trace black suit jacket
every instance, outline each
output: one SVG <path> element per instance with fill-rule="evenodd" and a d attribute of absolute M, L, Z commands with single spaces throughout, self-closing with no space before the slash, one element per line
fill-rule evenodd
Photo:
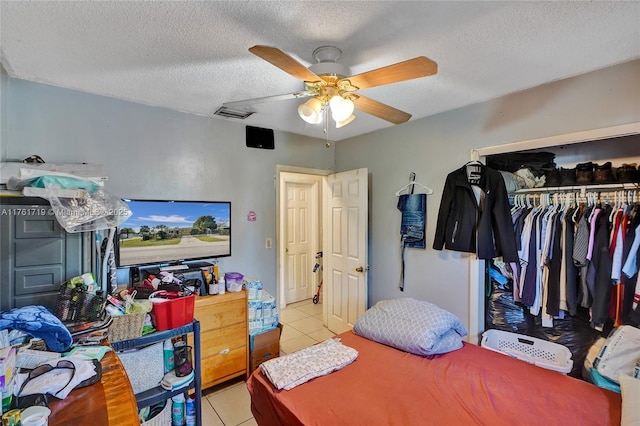
<path fill-rule="evenodd" d="M 480 178 L 477 186 L 482 189 L 484 196 L 483 206 L 481 210 L 476 199 L 472 186 L 467 177 L 467 164 L 449 174 L 446 179 L 438 215 L 433 248 L 437 250 L 446 249 L 463 252 L 476 253 L 479 259 L 490 259 L 501 256 L 507 262 L 518 262 L 518 257 L 515 234 L 511 218 L 508 196 L 502 175 L 497 171 L 482 165 L 480 167 Z"/>

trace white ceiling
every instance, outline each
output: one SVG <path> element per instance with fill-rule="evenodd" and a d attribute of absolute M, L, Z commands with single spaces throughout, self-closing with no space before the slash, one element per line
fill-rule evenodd
<path fill-rule="evenodd" d="M 249 47 L 260 44 L 278 47 L 307 66 L 313 64 L 312 51 L 319 46 L 334 45 L 344 51 L 339 61 L 351 68 L 352 75 L 424 55 L 438 63 L 438 75 L 360 91 L 366 96 L 412 114 L 414 120 L 640 57 L 640 1 L 570 1 L 548 2 L 502 1 L 498 2 L 362 1 L 15 1 L 0 0 L 0 44 L 2 65 L 13 77 L 210 117 L 225 102 L 288 93 L 304 89 L 302 82 L 247 51 Z M 300 100 L 285 100 L 254 105 L 255 114 L 241 123 L 324 138 L 323 125 L 307 125 L 295 113 Z M 393 126 L 385 121 L 361 112 L 353 123 L 340 129 L 329 128 L 329 139 L 338 140 Z"/>

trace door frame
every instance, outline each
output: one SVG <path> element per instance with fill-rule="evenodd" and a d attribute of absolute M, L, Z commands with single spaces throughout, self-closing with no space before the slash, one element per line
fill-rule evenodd
<path fill-rule="evenodd" d="M 277 236 L 275 245 L 276 251 L 276 268 L 277 298 L 278 310 L 282 309 L 286 307 L 286 302 L 284 282 L 284 258 L 285 254 L 284 233 L 285 225 L 283 222 L 286 218 L 282 217 L 281 212 L 284 199 L 281 195 L 281 188 L 284 184 L 281 172 L 324 177 L 334 173 L 332 170 L 315 169 L 295 166 L 281 165 L 276 166 L 276 172 L 274 180 L 276 195 L 276 234 Z M 318 219 L 319 233 L 316 246 L 316 251 L 322 251 L 322 182 L 319 186 L 317 205 L 318 209 L 317 215 Z M 322 294 L 323 300 L 325 295 L 325 289 L 323 285 Z M 326 323 L 326 315 L 323 313 L 323 322 Z"/>

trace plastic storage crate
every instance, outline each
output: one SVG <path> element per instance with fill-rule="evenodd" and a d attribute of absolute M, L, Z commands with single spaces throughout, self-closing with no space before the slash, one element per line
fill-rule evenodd
<path fill-rule="evenodd" d="M 569 349 L 562 345 L 532 337 L 515 333 L 492 329 L 484 332 L 481 341 L 481 346 L 487 349 L 502 353 L 527 362 L 543 368 L 567 374 L 572 370 L 573 366 L 572 354 Z"/>
<path fill-rule="evenodd" d="M 153 308 L 151 312 L 151 317 L 157 331 L 163 331 L 180 327 L 192 322 L 194 317 L 195 295 L 191 295 L 172 299 L 158 299 L 149 297 L 153 304 Z"/>

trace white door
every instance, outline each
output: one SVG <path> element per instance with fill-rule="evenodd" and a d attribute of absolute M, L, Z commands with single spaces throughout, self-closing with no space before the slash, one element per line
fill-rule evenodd
<path fill-rule="evenodd" d="M 319 193 L 320 178 L 316 176 L 283 173 L 283 191 L 284 199 L 282 215 L 284 222 L 284 263 L 283 267 L 285 294 L 285 300 L 287 304 L 311 298 L 315 287 L 316 278 L 312 268 L 315 264 L 315 255 L 318 249 L 319 231 L 318 221 Z"/>
<path fill-rule="evenodd" d="M 336 334 L 350 330 L 359 316 L 366 310 L 368 290 L 367 282 L 368 260 L 367 246 L 368 228 L 368 170 L 363 168 L 327 176 L 324 181 L 323 202 L 324 236 L 323 240 L 324 270 L 324 284 L 326 291 L 327 327 Z"/>

